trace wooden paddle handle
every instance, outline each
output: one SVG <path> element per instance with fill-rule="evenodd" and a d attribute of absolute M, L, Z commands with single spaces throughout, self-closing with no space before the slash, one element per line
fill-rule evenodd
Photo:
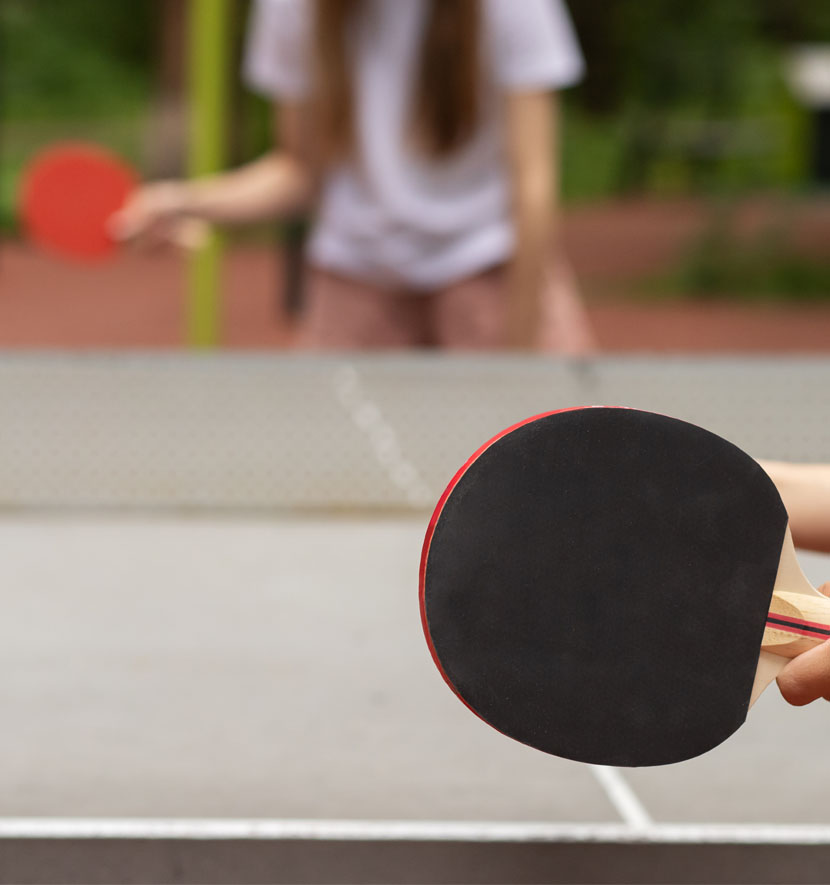
<path fill-rule="evenodd" d="M 768 651 L 783 657 L 793 658 L 830 639 L 830 598 L 819 595 L 776 591 L 773 595 L 762 643 L 762 651 Z"/>

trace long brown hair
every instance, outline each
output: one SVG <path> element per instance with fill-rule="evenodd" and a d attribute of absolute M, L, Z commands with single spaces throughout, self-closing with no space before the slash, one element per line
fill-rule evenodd
<path fill-rule="evenodd" d="M 481 21 L 480 0 L 424 0 L 430 4 L 413 100 L 412 132 L 429 155 L 440 157 L 450 154 L 463 145 L 475 131 L 480 118 L 480 41 Z M 347 39 L 348 30 L 365 0 L 315 0 L 313 36 L 314 96 L 317 136 L 325 147 L 323 154 L 328 159 L 348 153 L 354 145 L 354 96 L 348 56 Z"/>

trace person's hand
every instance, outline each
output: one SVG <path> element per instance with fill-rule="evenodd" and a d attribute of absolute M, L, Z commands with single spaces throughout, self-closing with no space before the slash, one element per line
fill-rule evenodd
<path fill-rule="evenodd" d="M 108 226 L 110 234 L 118 241 L 135 243 L 144 246 L 175 245 L 189 249 L 198 248 L 206 239 L 208 230 L 205 223 L 188 215 L 192 201 L 189 187 L 186 182 L 166 181 L 147 185 L 137 190 L 122 209 L 115 213 L 109 220 Z"/>
<path fill-rule="evenodd" d="M 777 682 L 782 695 L 788 703 L 798 706 L 808 704 L 819 698 L 830 700 L 830 639 L 822 644 L 794 658 L 786 665 L 777 678 Z M 826 596 L 830 596 L 830 581 L 820 586 L 819 591 Z"/>

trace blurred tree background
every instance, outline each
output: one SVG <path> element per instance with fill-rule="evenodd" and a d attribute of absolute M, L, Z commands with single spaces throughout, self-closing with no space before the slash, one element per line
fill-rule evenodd
<path fill-rule="evenodd" d="M 786 54 L 794 44 L 830 42 L 830 4 L 825 0 L 708 0 L 680 6 L 671 0 L 571 0 L 569 5 L 588 61 L 588 78 L 567 94 L 562 176 L 565 199 L 572 203 L 639 195 L 719 198 L 718 236 L 729 238 L 723 202 L 757 191 L 804 195 L 809 189 L 810 114 L 795 101 L 785 77 Z M 58 138 L 85 138 L 108 145 L 138 165 L 149 176 L 176 174 L 181 170 L 186 99 L 183 81 L 184 34 L 187 0 L 132 0 L 128 3 L 99 0 L 0 0 L 0 226 L 12 229 L 14 192 L 21 165 L 38 147 Z M 270 126 L 266 104 L 245 92 L 235 71 L 231 155 L 236 163 L 257 154 L 268 145 Z M 236 0 L 233 41 L 240 51 L 249 1 Z M 811 290 L 830 281 L 809 276 Z"/>
<path fill-rule="evenodd" d="M 830 4 L 820 0 L 712 0 L 680 6 L 667 0 L 575 0 L 570 6 L 588 61 L 588 76 L 570 100 L 571 124 L 577 141 L 569 144 L 572 194 L 578 198 L 590 190 L 588 169 L 578 169 L 580 154 L 585 168 L 594 165 L 594 156 L 581 154 L 579 142 L 594 132 L 606 179 L 597 185 L 599 196 L 608 191 L 653 190 L 666 193 L 798 186 L 805 183 L 809 117 L 796 103 L 785 78 L 786 55 L 794 44 L 830 41 Z"/>

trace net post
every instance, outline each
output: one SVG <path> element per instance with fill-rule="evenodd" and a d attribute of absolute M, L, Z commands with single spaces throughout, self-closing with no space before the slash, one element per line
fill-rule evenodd
<path fill-rule="evenodd" d="M 189 0 L 188 12 L 187 61 L 189 103 L 187 168 L 189 177 L 195 178 L 220 172 L 226 166 L 231 42 L 231 0 Z M 220 326 L 220 304 L 223 243 L 221 235 L 211 230 L 206 242 L 188 258 L 186 326 L 187 340 L 189 347 L 203 349 L 215 347 L 219 340 Z"/>

